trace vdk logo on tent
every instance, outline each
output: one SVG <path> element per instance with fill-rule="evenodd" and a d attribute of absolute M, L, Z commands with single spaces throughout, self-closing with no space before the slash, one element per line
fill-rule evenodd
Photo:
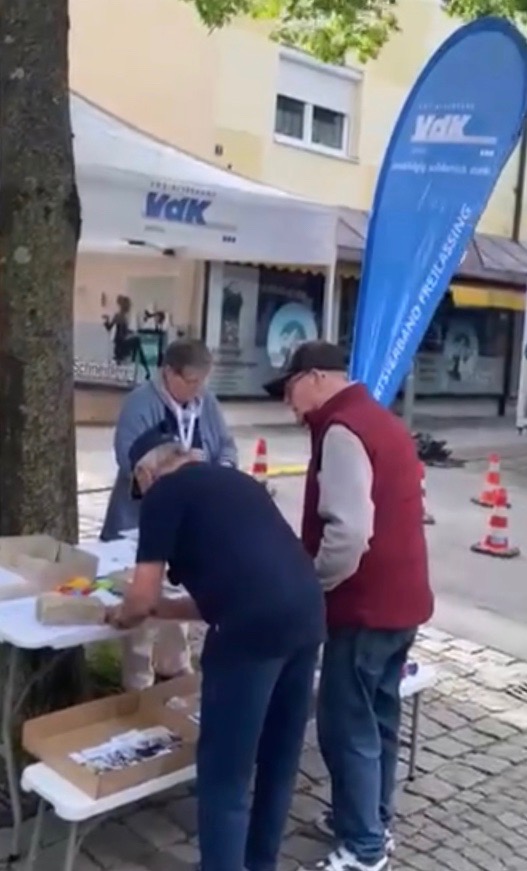
<path fill-rule="evenodd" d="M 207 226 L 205 214 L 213 200 L 190 197 L 173 197 L 165 193 L 148 192 L 146 199 L 145 215 L 147 219 L 181 223 L 196 226 Z"/>

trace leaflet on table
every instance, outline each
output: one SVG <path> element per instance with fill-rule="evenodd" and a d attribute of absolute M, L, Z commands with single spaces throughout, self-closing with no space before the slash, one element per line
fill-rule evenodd
<path fill-rule="evenodd" d="M 163 726 L 156 726 L 140 730 L 135 729 L 116 735 L 109 740 L 96 746 L 69 754 L 71 760 L 95 773 L 121 770 L 138 764 L 147 760 L 168 754 L 182 746 L 182 737 Z"/>

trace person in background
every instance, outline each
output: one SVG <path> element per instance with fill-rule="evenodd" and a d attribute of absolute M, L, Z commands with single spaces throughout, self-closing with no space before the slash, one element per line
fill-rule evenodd
<path fill-rule="evenodd" d="M 120 607 L 109 612 L 108 619 L 115 627 L 130 628 L 149 617 L 205 620 L 209 627 L 203 650 L 200 725 L 197 759 L 198 824 L 202 871 L 276 871 L 279 849 L 289 810 L 312 699 L 314 674 L 319 648 L 325 637 L 324 599 L 312 563 L 298 539 L 266 490 L 252 477 L 236 469 L 195 461 L 194 454 L 178 455 L 180 447 L 154 431 L 136 443 L 133 454 L 138 486 L 142 494 L 137 559 L 133 580 Z M 183 585 L 189 595 L 179 599 L 162 599 L 162 581 L 167 563 L 169 580 Z M 254 793 L 251 806 L 251 790 L 255 768 Z"/>
<path fill-rule="evenodd" d="M 319 830 L 336 843 L 326 860 L 312 866 L 323 871 L 389 871 L 394 844 L 390 833 L 397 762 L 400 719 L 400 684 L 404 665 L 419 626 L 433 615 L 433 598 L 429 583 L 419 463 L 412 437 L 401 420 L 374 400 L 362 384 L 348 382 L 345 354 L 338 346 L 318 341 L 301 344 L 290 360 L 283 374 L 265 387 L 270 395 L 284 398 L 311 433 L 312 452 L 306 479 L 302 532 L 305 547 L 311 555 L 326 597 L 328 637 L 324 650 L 318 700 L 317 720 L 320 748 L 331 779 L 333 809 L 318 822 Z"/>
<path fill-rule="evenodd" d="M 205 459 L 212 463 L 236 466 L 238 458 L 236 446 L 217 400 L 206 386 L 213 358 L 207 347 L 199 340 L 182 339 L 171 343 L 167 348 L 161 369 L 154 378 L 133 390 L 125 400 L 117 422 L 114 438 L 114 448 L 118 469 L 117 476 L 109 502 L 100 538 L 105 541 L 117 539 L 122 531 L 137 528 L 139 519 L 139 503 L 133 494 L 133 471 L 130 459 L 135 443 L 147 433 L 164 433 L 185 450 L 201 450 Z M 168 678 L 191 669 L 187 626 L 177 623 L 172 627 L 165 623 L 156 630 L 145 627 L 123 641 L 123 685 L 125 689 L 141 689 L 151 684 L 155 677 Z"/>
<path fill-rule="evenodd" d="M 116 301 L 117 309 L 113 316 L 103 315 L 103 325 L 109 333 L 113 330 L 113 354 L 114 362 L 118 365 L 123 365 L 129 362 L 133 363 L 137 360 L 143 367 L 146 379 L 150 379 L 150 370 L 138 335 L 130 326 L 132 306 L 130 298 L 124 295 L 118 295 Z"/>

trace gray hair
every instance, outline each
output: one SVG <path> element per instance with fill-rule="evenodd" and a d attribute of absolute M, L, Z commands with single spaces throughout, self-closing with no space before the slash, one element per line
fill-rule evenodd
<path fill-rule="evenodd" d="M 177 374 L 182 374 L 186 368 L 190 368 L 200 370 L 209 370 L 212 364 L 212 355 L 205 343 L 200 340 L 192 339 L 175 340 L 167 346 L 163 359 L 163 365 L 169 368 Z"/>
<path fill-rule="evenodd" d="M 147 471 L 151 474 L 168 465 L 172 462 L 187 455 L 188 451 L 184 450 L 180 443 L 176 441 L 162 444 L 154 448 L 142 457 L 135 467 L 134 472 L 141 471 Z"/>

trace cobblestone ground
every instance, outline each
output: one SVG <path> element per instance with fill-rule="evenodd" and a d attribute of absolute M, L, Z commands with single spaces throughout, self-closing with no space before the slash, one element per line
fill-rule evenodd
<path fill-rule="evenodd" d="M 423 697 L 417 777 L 413 783 L 405 783 L 407 749 L 401 751 L 400 784 L 396 825 L 397 852 L 392 871 L 525 871 L 527 867 L 527 705 L 527 664 L 428 628 L 418 640 L 416 655 L 421 662 L 433 662 L 438 668 L 438 684 Z M 79 855 L 75 871 L 189 871 L 197 861 L 195 800 L 191 786 L 120 813 L 88 836 Z M 313 724 L 309 726 L 298 785 L 284 842 L 281 871 L 290 871 L 323 856 L 329 846 L 316 837 L 312 822 L 327 805 L 329 797 L 327 776 L 316 746 Z M 46 844 L 36 871 L 60 871 L 64 831 L 55 819 L 48 819 Z M 7 845 L 8 831 L 0 832 L 0 848 Z M 408 735 L 408 710 L 402 737 Z"/>

